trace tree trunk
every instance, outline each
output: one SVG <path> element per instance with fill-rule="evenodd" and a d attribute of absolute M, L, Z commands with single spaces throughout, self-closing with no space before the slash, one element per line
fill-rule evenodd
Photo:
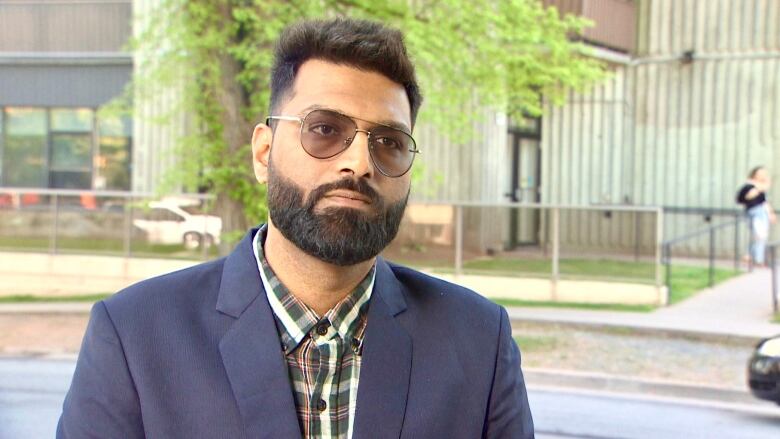
<path fill-rule="evenodd" d="M 254 178 L 252 174 L 251 155 L 244 157 L 236 157 L 236 155 L 245 153 L 244 146 L 250 144 L 253 125 L 251 121 L 245 119 L 242 113 L 242 108 L 246 108 L 249 104 L 249 98 L 237 80 L 241 67 L 237 61 L 225 50 L 218 52 L 221 85 L 217 94 L 217 101 L 221 107 L 222 138 L 226 147 L 224 162 L 226 166 L 234 166 L 235 162 L 247 164 L 240 167 L 247 172 L 246 178 L 254 183 Z M 249 225 L 241 202 L 229 196 L 230 188 L 222 188 L 217 192 L 216 210 L 222 219 L 222 234 L 227 238 L 220 247 L 220 254 L 225 255 L 241 235 L 248 229 Z M 225 22 L 230 22 L 232 15 L 230 3 L 226 1 L 220 9 Z"/>

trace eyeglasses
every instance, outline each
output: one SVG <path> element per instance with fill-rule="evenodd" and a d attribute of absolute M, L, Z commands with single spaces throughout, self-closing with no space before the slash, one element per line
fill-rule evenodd
<path fill-rule="evenodd" d="M 370 131 L 358 129 L 356 121 L 361 119 L 353 118 L 332 110 L 317 109 L 309 112 L 303 118 L 292 116 L 269 116 L 266 120 L 266 124 L 270 126 L 270 120 L 296 121 L 300 123 L 300 137 L 301 145 L 306 152 L 313 157 L 320 159 L 327 159 L 335 156 L 346 150 L 352 143 L 358 132 L 366 133 L 368 137 L 369 154 L 374 165 L 380 173 L 388 177 L 396 178 L 402 176 L 408 172 L 418 151 L 414 139 L 404 131 L 385 125 L 376 125 Z"/>

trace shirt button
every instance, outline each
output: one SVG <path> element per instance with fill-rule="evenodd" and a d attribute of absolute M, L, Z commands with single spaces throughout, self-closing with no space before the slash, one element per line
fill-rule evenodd
<path fill-rule="evenodd" d="M 355 354 L 359 354 L 360 350 L 361 343 L 359 342 L 361 341 L 356 338 L 353 338 L 351 342 L 351 347 L 352 349 Z"/>
<path fill-rule="evenodd" d="M 327 408 L 327 404 L 325 400 L 321 399 L 317 402 L 317 407 L 318 411 L 322 412 L 323 411 Z"/>
<path fill-rule="evenodd" d="M 329 325 L 327 321 L 326 321 L 319 323 L 316 328 L 316 331 L 320 336 L 324 336 L 328 331 Z"/>

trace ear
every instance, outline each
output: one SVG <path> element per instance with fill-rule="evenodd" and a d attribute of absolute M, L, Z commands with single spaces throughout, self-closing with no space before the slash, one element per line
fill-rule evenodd
<path fill-rule="evenodd" d="M 252 139 L 252 152 L 253 168 L 256 178 L 259 183 L 266 183 L 267 179 L 268 169 L 271 147 L 273 133 L 270 127 L 260 122 L 254 129 Z"/>

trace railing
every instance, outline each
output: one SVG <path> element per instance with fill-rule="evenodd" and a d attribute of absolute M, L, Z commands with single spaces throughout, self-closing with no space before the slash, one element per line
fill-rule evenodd
<path fill-rule="evenodd" d="M 485 275 L 549 280 L 553 291 L 560 282 L 587 280 L 623 282 L 662 288 L 661 246 L 663 233 L 663 213 L 661 208 L 624 206 L 572 206 L 520 203 L 455 203 L 409 203 L 398 238 L 384 252 L 389 259 L 445 275 Z M 220 230 L 212 221 L 218 220 L 212 211 L 210 197 L 201 195 L 183 195 L 160 204 L 151 194 L 65 190 L 0 188 L 0 249 L 4 251 L 23 251 L 140 257 L 206 259 L 217 254 L 213 242 L 219 240 Z M 193 203 L 201 212 L 189 215 L 175 206 Z"/>
<path fill-rule="evenodd" d="M 409 205 L 398 237 L 385 251 L 384 256 L 391 260 L 443 275 L 453 275 L 456 282 L 479 291 L 484 287 L 493 294 L 504 297 L 560 302 L 625 303 L 649 305 L 662 305 L 668 303 L 668 295 L 663 283 L 662 268 L 660 262 L 663 231 L 663 212 L 661 208 L 625 206 L 582 206 L 518 203 L 443 202 L 439 203 L 414 203 Z"/>
<path fill-rule="evenodd" d="M 716 243 L 717 233 L 723 230 L 734 230 L 733 257 L 734 269 L 739 271 L 740 265 L 740 226 L 744 220 L 741 216 L 737 216 L 734 220 L 714 225 L 671 239 L 667 240 L 662 243 L 662 259 L 663 263 L 666 268 L 666 286 L 671 285 L 672 267 L 672 247 L 684 243 L 697 239 L 703 236 L 707 236 L 709 244 L 707 256 L 708 270 L 708 284 L 710 288 L 714 286 L 715 282 Z"/>
<path fill-rule="evenodd" d="M 82 253 L 130 256 L 159 256 L 195 259 L 206 259 L 215 253 L 215 245 L 221 236 L 221 220 L 210 212 L 211 196 L 196 194 L 185 194 L 162 200 L 152 194 L 134 193 L 118 191 L 89 191 L 50 189 L 0 188 L 0 248 L 7 250 L 47 252 L 51 254 L 66 253 Z"/>
<path fill-rule="evenodd" d="M 780 296 L 778 291 L 780 287 L 778 284 L 780 281 L 778 278 L 777 257 L 777 247 L 780 246 L 780 241 L 775 241 L 767 244 L 767 249 L 769 257 L 769 266 L 771 270 L 771 290 L 773 309 L 774 314 L 778 312 L 778 301 L 780 300 Z"/>

